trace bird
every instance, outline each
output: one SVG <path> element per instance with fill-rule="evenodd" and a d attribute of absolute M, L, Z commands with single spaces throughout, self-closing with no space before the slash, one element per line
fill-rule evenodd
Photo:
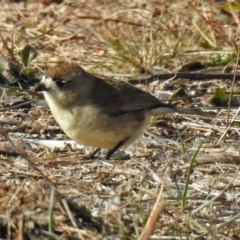
<path fill-rule="evenodd" d="M 164 103 L 148 92 L 142 90 L 126 82 L 108 78 L 104 79 L 85 71 L 82 67 L 75 63 L 65 63 L 49 68 L 42 77 L 40 81 L 33 91 L 42 92 L 56 121 L 65 134 L 71 139 L 82 145 L 96 148 L 94 152 L 90 155 L 92 159 L 101 148 L 108 149 L 106 159 L 110 159 L 111 157 L 120 147 L 129 145 L 133 142 L 143 133 L 150 121 L 151 117 L 175 113 L 179 110 L 173 105 Z"/>

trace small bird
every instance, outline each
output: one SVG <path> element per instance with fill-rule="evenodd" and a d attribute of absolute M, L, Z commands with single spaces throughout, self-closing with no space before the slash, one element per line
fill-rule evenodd
<path fill-rule="evenodd" d="M 176 107 L 172 105 L 163 103 L 158 99 L 149 93 L 141 90 L 125 82 L 111 79 L 102 79 L 87 72 L 77 64 L 72 64 L 64 63 L 47 70 L 40 83 L 35 89 L 35 91 L 42 91 L 52 113 L 55 119 L 68 137 L 83 145 L 97 148 L 90 157 L 93 157 L 101 147 L 109 150 L 106 157 L 108 160 L 115 151 L 119 149 L 121 146 L 130 144 L 141 135 L 149 123 L 151 117 L 169 113 L 173 113 L 178 111 Z"/>

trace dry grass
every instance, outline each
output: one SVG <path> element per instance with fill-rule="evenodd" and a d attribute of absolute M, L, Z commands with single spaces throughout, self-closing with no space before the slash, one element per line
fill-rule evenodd
<path fill-rule="evenodd" d="M 239 220 L 240 216 L 239 193 L 240 186 L 239 165 L 239 118 L 237 114 L 226 132 L 227 115 L 232 120 L 237 110 L 233 108 L 229 111 L 225 108 L 220 109 L 212 108 L 217 114 L 216 118 L 205 118 L 190 116 L 163 117 L 149 129 L 140 141 L 126 150 L 131 156 L 131 160 L 84 160 L 85 150 L 73 151 L 67 147 L 61 151 L 52 151 L 36 146 L 29 146 L 25 139 L 66 139 L 56 124 L 49 111 L 33 104 L 14 109 L 10 105 L 34 99 L 30 94 L 14 95 L 4 91 L 1 100 L 2 109 L 0 122 L 2 123 L 0 149 L 0 239 L 177 239 L 240 239 Z M 17 61 L 20 61 L 20 53 L 26 44 L 34 45 L 39 55 L 32 63 L 32 67 L 42 69 L 51 64 L 62 61 L 77 62 L 87 70 L 100 74 L 125 80 L 147 73 L 172 72 L 212 66 L 235 66 L 238 42 L 239 20 L 237 14 L 226 9 L 225 4 L 212 1 L 110 1 L 106 0 L 96 1 L 78 1 L 66 0 L 59 5 L 48 1 L 10 3 L 2 1 L 0 9 L 0 24 L 1 34 Z M 164 82 L 157 81 L 140 87 L 157 95 L 161 89 L 174 92 L 182 86 L 193 101 L 174 100 L 175 104 L 185 106 L 200 106 L 210 110 L 208 101 L 219 88 L 223 87 L 237 95 L 240 87 L 238 82 L 232 84 L 232 80 L 190 81 L 186 79 L 177 79 Z M 0 45 L 2 58 L 12 57 L 2 41 Z M 171 142 L 160 142 L 159 137 L 170 139 L 178 144 Z M 13 140 L 12 145 L 5 133 Z"/>

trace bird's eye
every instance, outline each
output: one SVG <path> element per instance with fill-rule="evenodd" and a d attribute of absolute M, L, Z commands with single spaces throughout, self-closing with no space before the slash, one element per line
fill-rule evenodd
<path fill-rule="evenodd" d="M 66 85 L 66 81 L 61 80 L 57 80 L 59 81 L 56 81 L 56 85 L 60 88 L 62 88 Z"/>

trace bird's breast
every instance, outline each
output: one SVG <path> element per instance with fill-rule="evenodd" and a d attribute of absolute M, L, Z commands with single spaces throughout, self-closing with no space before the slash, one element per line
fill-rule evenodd
<path fill-rule="evenodd" d="M 75 106 L 67 107 L 59 102 L 48 94 L 44 94 L 47 102 L 54 117 L 62 129 L 69 137 L 77 142 L 86 146 L 106 148 L 112 148 L 116 146 L 120 141 L 123 141 L 129 138 L 129 143 L 137 138 L 142 132 L 146 126 L 149 120 L 145 117 L 144 113 L 127 113 L 122 115 L 114 116 L 109 115 L 105 113 L 99 108 L 93 105 L 87 104 L 85 105 L 83 104 Z"/>

